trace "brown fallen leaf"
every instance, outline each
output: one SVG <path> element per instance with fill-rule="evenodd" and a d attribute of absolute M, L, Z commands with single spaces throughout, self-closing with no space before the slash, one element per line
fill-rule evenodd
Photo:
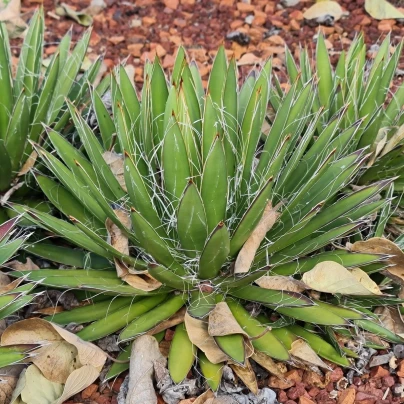
<path fill-rule="evenodd" d="M 5 23 L 10 38 L 14 38 L 21 37 L 23 33 L 26 29 L 27 25 L 24 20 L 21 19 L 21 0 L 9 0 L 11 1 L 0 0 L 0 21 Z"/>
<path fill-rule="evenodd" d="M 251 358 L 270 373 L 275 376 L 282 380 L 285 380 L 284 375 L 286 371 L 286 369 L 283 365 L 279 366 L 278 365 L 272 358 L 265 354 L 259 351 L 254 351 L 254 352 Z"/>
<path fill-rule="evenodd" d="M 385 0 L 365 0 L 365 10 L 374 18 L 379 20 L 390 19 L 400 19 L 404 18 L 404 14 L 398 9 L 392 5 L 392 4 Z"/>
<path fill-rule="evenodd" d="M 35 164 L 38 155 L 36 151 L 32 151 L 28 158 L 23 165 L 17 175 L 18 176 L 22 176 L 29 172 L 31 169 Z"/>
<path fill-rule="evenodd" d="M 111 219 L 107 218 L 105 225 L 108 232 L 108 242 L 118 251 L 124 255 L 129 255 L 129 246 L 128 239 L 124 233 Z M 122 210 L 118 209 L 113 211 L 117 217 L 124 227 L 129 229 L 131 226 L 131 222 L 130 215 Z"/>
<path fill-rule="evenodd" d="M 403 285 L 404 285 L 404 253 L 396 244 L 382 237 L 377 237 L 364 241 L 360 241 L 356 242 L 350 246 L 350 251 L 357 252 L 379 254 L 388 254 L 387 262 L 390 266 L 383 272 L 384 275 Z"/>
<path fill-rule="evenodd" d="M 67 379 L 61 396 L 53 404 L 62 404 L 71 397 L 78 393 L 82 391 L 89 386 L 99 377 L 100 373 L 97 369 L 90 365 L 85 365 L 77 369 L 72 372 Z"/>
<path fill-rule="evenodd" d="M 377 285 L 365 272 L 358 268 L 354 268 L 350 270 L 347 269 L 339 263 L 330 261 L 325 261 L 318 264 L 311 270 L 303 274 L 302 281 L 310 288 L 317 291 L 334 294 L 338 293 L 346 295 L 382 295 L 382 293 Z"/>
<path fill-rule="evenodd" d="M 102 156 L 109 167 L 124 191 L 127 192 L 127 190 L 124 178 L 124 157 L 116 153 L 108 151 L 105 151 Z"/>
<path fill-rule="evenodd" d="M 20 285 L 24 278 L 18 278 L 12 281 L 10 281 L 9 277 L 0 272 L 0 274 L 5 276 L 0 276 L 0 295 L 7 293 L 13 290 Z"/>
<path fill-rule="evenodd" d="M 27 369 L 22 372 L 16 386 L 11 399 L 11 404 L 55 404 L 62 393 L 63 389 L 62 384 L 52 382 L 46 379 L 35 365 L 30 365 Z"/>
<path fill-rule="evenodd" d="M 374 314 L 378 314 L 380 320 L 385 328 L 386 328 L 395 334 L 399 335 L 399 336 L 404 338 L 404 322 L 402 316 L 396 307 L 377 307 Z"/>
<path fill-rule="evenodd" d="M 268 231 L 272 228 L 279 216 L 278 210 L 281 204 L 279 204 L 273 208 L 271 203 L 269 201 L 259 222 L 241 249 L 236 259 L 234 271 L 235 274 L 244 273 L 248 272 L 255 257 L 256 252 Z"/>
<path fill-rule="evenodd" d="M 49 322 L 38 318 L 30 318 L 32 319 L 27 319 L 11 324 L 4 332 L 1 337 L 0 345 L 5 346 L 19 344 L 37 344 L 53 342 L 62 340 L 62 338 Z"/>
<path fill-rule="evenodd" d="M 160 323 L 155 327 L 147 332 L 146 335 L 154 335 L 169 328 L 173 327 L 185 321 L 184 320 L 184 319 L 186 311 L 186 307 L 184 305 L 179 311 L 169 318 Z"/>
<path fill-rule="evenodd" d="M 13 392 L 15 389 L 20 374 L 24 368 L 24 365 L 11 365 L 13 366 L 8 366 L 0 369 L 0 403 L 4 404 L 8 404 L 10 403 Z"/>
<path fill-rule="evenodd" d="M 32 357 L 32 361 L 41 371 L 44 376 L 50 381 L 64 384 L 72 372 L 79 367 L 81 367 L 81 364 L 75 361 L 78 352 L 76 347 L 65 341 L 57 341 L 37 349 Z"/>
<path fill-rule="evenodd" d="M 301 281 L 295 279 L 291 277 L 283 276 L 266 276 L 266 275 L 255 281 L 260 287 L 268 289 L 289 291 L 294 292 L 300 293 L 307 289 L 307 286 Z"/>
<path fill-rule="evenodd" d="M 55 9 L 56 14 L 60 16 L 65 16 L 70 18 L 74 20 L 81 25 L 85 26 L 89 26 L 91 25 L 93 21 L 92 17 L 83 10 L 84 11 L 78 11 L 74 10 L 71 6 L 65 3 L 60 3 Z"/>
<path fill-rule="evenodd" d="M 330 370 L 329 366 L 321 360 L 321 359 L 311 347 L 302 339 L 298 339 L 293 342 L 289 351 L 290 354 L 299 361 L 304 362 L 302 363 L 311 366 L 315 366 L 323 368 Z"/>
<path fill-rule="evenodd" d="M 230 359 L 217 345 L 213 337 L 209 335 L 208 329 L 208 325 L 207 321 L 202 320 L 191 317 L 187 312 L 184 318 L 187 331 L 189 337 L 192 343 L 197 346 L 200 350 L 204 352 L 210 362 L 217 364 L 226 361 Z"/>
<path fill-rule="evenodd" d="M 311 20 L 313 19 L 320 23 L 325 22 L 327 18 L 332 17 L 334 21 L 338 21 L 343 15 L 343 11 L 340 5 L 336 1 L 325 0 L 317 2 L 310 7 L 304 12 L 303 17 L 306 19 Z"/>
<path fill-rule="evenodd" d="M 258 64 L 262 62 L 262 59 L 258 57 L 252 53 L 246 53 L 237 61 L 237 65 L 240 66 L 249 65 L 253 65 Z"/>
<path fill-rule="evenodd" d="M 77 357 L 82 365 L 91 365 L 100 372 L 104 366 L 107 356 L 99 347 L 87 341 L 83 340 L 76 335 L 62 328 L 55 324 L 52 324 L 52 326 L 63 339 L 77 348 L 78 353 Z"/>
<path fill-rule="evenodd" d="M 196 398 L 196 400 L 192 403 L 195 404 L 203 404 L 209 399 L 214 398 L 215 395 L 214 395 L 213 391 L 209 389 Z"/>
<path fill-rule="evenodd" d="M 5 264 L 7 267 L 16 271 L 27 271 L 38 270 L 40 269 L 28 256 L 25 263 L 15 260 L 9 262 Z"/>
<path fill-rule="evenodd" d="M 250 341 L 247 333 L 243 330 L 234 317 L 231 311 L 228 306 L 226 302 L 218 302 L 209 314 L 208 323 L 208 331 L 209 335 L 213 337 L 217 337 L 229 335 L 240 334 L 243 336 L 245 345 L 246 358 L 250 357 L 253 354 L 254 350 Z"/>
<path fill-rule="evenodd" d="M 154 362 L 158 361 L 165 364 L 166 360 L 160 352 L 157 341 L 154 337 L 147 335 L 142 335 L 133 342 L 130 359 L 129 380 L 128 394 L 127 392 L 126 404 L 157 404 L 157 397 L 153 382 L 154 366 Z"/>
<path fill-rule="evenodd" d="M 254 395 L 258 395 L 258 385 L 254 370 L 253 369 L 248 359 L 246 359 L 245 362 L 245 366 L 241 366 L 236 364 L 231 364 L 229 365 L 234 372 L 243 382 L 246 386 Z"/>

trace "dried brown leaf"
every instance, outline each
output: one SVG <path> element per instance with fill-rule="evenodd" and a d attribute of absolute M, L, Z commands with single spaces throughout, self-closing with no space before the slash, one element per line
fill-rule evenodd
<path fill-rule="evenodd" d="M 235 264 L 234 272 L 235 274 L 244 273 L 248 272 L 255 257 L 256 252 L 264 238 L 267 232 L 272 228 L 280 214 L 277 211 L 281 204 L 279 204 L 273 208 L 271 202 L 268 203 L 259 222 L 241 249 L 237 257 Z"/>
<path fill-rule="evenodd" d="M 270 373 L 282 380 L 285 380 L 284 376 L 283 376 L 286 371 L 286 369 L 283 365 L 283 364 L 278 365 L 272 358 L 265 354 L 259 351 L 255 351 L 252 356 L 251 358 Z"/>
<path fill-rule="evenodd" d="M 289 353 L 295 358 L 310 366 L 316 366 L 330 370 L 329 366 L 325 364 L 312 348 L 305 341 L 301 339 L 296 339 L 292 344 Z"/>
<path fill-rule="evenodd" d="M 34 165 L 38 156 L 37 152 L 35 150 L 33 151 L 32 151 L 28 158 L 23 165 L 17 175 L 18 176 L 22 176 L 29 172 Z"/>
<path fill-rule="evenodd" d="M 301 281 L 295 279 L 291 277 L 277 275 L 275 276 L 266 276 L 266 275 L 255 281 L 260 287 L 268 289 L 289 291 L 294 292 L 300 293 L 307 289 L 307 286 Z"/>
<path fill-rule="evenodd" d="M 90 365 L 99 371 L 101 371 L 105 363 L 107 356 L 99 347 L 87 341 L 82 340 L 76 335 L 62 328 L 55 324 L 52 324 L 52 326 L 63 339 L 77 348 L 78 353 L 77 357 L 82 365 Z"/>
<path fill-rule="evenodd" d="M 100 373 L 97 369 L 90 365 L 86 365 L 75 370 L 71 373 L 67 379 L 64 387 L 63 392 L 59 398 L 52 404 L 62 404 L 68 399 L 78 393 L 82 391 L 89 386 L 99 377 Z"/>
<path fill-rule="evenodd" d="M 245 362 L 245 366 L 241 366 L 236 364 L 230 364 L 231 369 L 232 369 L 237 376 L 241 379 L 246 386 L 253 394 L 257 395 L 258 393 L 258 385 L 254 370 L 253 370 L 251 365 L 248 359 L 246 359 Z"/>
<path fill-rule="evenodd" d="M 116 153 L 108 151 L 107 151 L 103 153 L 103 157 L 105 161 L 109 167 L 116 178 L 118 182 L 121 186 L 123 190 L 127 191 L 127 190 L 124 178 L 124 157 Z"/>
<path fill-rule="evenodd" d="M 36 350 L 32 358 L 32 362 L 38 367 L 47 379 L 53 382 L 64 384 L 71 373 L 76 369 L 82 365 L 75 360 L 78 352 L 76 347 L 65 341 L 58 341 L 50 344 L 51 345 L 46 345 Z"/>
<path fill-rule="evenodd" d="M 15 260 L 11 261 L 4 265 L 8 266 L 6 267 L 17 271 L 27 271 L 38 270 L 40 269 L 28 256 L 25 263 Z"/>
<path fill-rule="evenodd" d="M 15 389 L 20 374 L 24 368 L 24 365 L 11 365 L 13 366 L 8 366 L 0 369 L 0 403 L 4 404 L 8 404 L 10 403 L 13 392 Z"/>
<path fill-rule="evenodd" d="M 347 269 L 339 263 L 331 261 L 325 261 L 318 264 L 311 270 L 303 274 L 302 280 L 308 287 L 317 291 L 334 294 L 337 293 L 349 295 L 382 295 L 382 293 L 377 285 L 365 272 L 358 268 L 354 268 L 350 270 Z"/>
<path fill-rule="evenodd" d="M 184 319 L 186 311 L 186 307 L 184 305 L 179 311 L 169 318 L 160 323 L 155 327 L 147 332 L 146 334 L 149 335 L 154 335 L 169 328 L 173 327 L 185 321 L 184 320 Z"/>
<path fill-rule="evenodd" d="M 379 320 L 382 322 L 383 326 L 392 332 L 404 338 L 404 322 L 401 314 L 396 307 L 379 307 L 375 310 L 375 314 L 379 314 Z"/>
<path fill-rule="evenodd" d="M 390 256 L 387 261 L 390 266 L 383 272 L 386 276 L 391 278 L 398 283 L 404 286 L 404 254 L 402 250 L 394 243 L 384 238 L 379 237 L 375 237 L 370 239 L 366 241 L 359 241 L 350 246 L 351 251 L 356 252 L 379 254 L 386 254 Z"/>
<path fill-rule="evenodd" d="M 154 365 L 153 367 L 154 362 L 159 361 L 165 363 L 166 360 L 160 352 L 158 344 L 154 337 L 147 335 L 142 335 L 133 342 L 131 354 L 129 377 L 129 383 L 128 392 L 126 400 L 126 404 L 157 404 L 157 397 L 153 383 Z"/>
<path fill-rule="evenodd" d="M 54 328 L 50 322 L 37 318 L 32 318 L 30 319 L 26 319 L 12 324 L 5 330 L 1 337 L 1 345 L 3 346 L 19 344 L 39 344 L 53 342 L 62 340 L 61 336 Z"/>
<path fill-rule="evenodd" d="M 219 348 L 215 342 L 213 337 L 209 335 L 208 328 L 208 322 L 191 317 L 187 312 L 184 318 L 187 331 L 189 337 L 192 343 L 197 346 L 200 350 L 204 352 L 210 362 L 217 364 L 226 361 L 230 358 Z"/>

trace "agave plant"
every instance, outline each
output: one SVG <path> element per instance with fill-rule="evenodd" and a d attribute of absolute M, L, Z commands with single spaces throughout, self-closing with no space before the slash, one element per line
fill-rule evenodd
<path fill-rule="evenodd" d="M 93 82 L 101 66 L 101 59 L 97 60 L 77 81 L 78 74 L 84 58 L 90 37 L 90 31 L 86 32 L 70 54 L 71 32 L 67 33 L 61 41 L 58 49 L 51 59 L 46 69 L 43 65 L 44 27 L 44 17 L 42 11 L 38 11 L 33 17 L 22 47 L 15 76 L 12 72 L 12 66 L 10 45 L 5 24 L 0 24 L 0 90 L 1 94 L 0 113 L 0 193 L 4 194 L 2 198 L 2 206 L 12 193 L 23 195 L 33 191 L 24 185 L 25 175 L 35 163 L 36 155 L 33 151 L 31 142 L 42 143 L 43 123 L 54 126 L 60 130 L 64 129 L 69 119 L 69 113 L 66 107 L 66 98 L 76 105 L 81 105 L 88 93 L 89 83 Z M 35 207 L 39 202 L 30 201 Z"/>
<path fill-rule="evenodd" d="M 286 64 L 290 85 L 298 80 L 300 89 L 314 74 L 318 79 L 317 93 L 311 112 L 316 113 L 322 106 L 328 112 L 323 115 L 323 124 L 331 121 L 337 111 L 344 109 L 344 115 L 339 123 L 340 129 L 345 129 L 356 122 L 361 121 L 355 139 L 348 147 L 352 151 L 367 147 L 372 154 L 354 182 L 360 187 L 382 179 L 395 177 L 393 194 L 400 195 L 404 190 L 404 117 L 402 110 L 404 103 L 404 84 L 400 85 L 395 92 L 391 92 L 391 83 L 396 73 L 404 42 L 399 43 L 396 47 L 392 47 L 390 35 L 386 37 L 370 60 L 367 56 L 367 51 L 363 35 L 356 37 L 347 52 L 343 51 L 334 70 L 331 65 L 323 36 L 319 35 L 315 57 L 312 65 L 307 49 L 302 49 L 300 53 L 300 62 L 296 64 L 289 50 L 286 50 Z M 400 226 L 403 220 L 402 206 L 392 210 L 394 216 L 391 220 L 392 224 Z M 277 98 L 282 99 L 285 95 L 278 84 Z M 392 230 L 395 237 L 402 232 L 397 228 Z M 273 105 L 277 110 L 278 101 Z"/>
<path fill-rule="evenodd" d="M 35 296 L 29 293 L 34 289 L 34 284 L 30 283 L 22 285 L 24 278 L 19 278 L 11 282 L 8 282 L 8 277 L 0 270 L 0 321 L 11 314 L 17 311 L 31 302 Z M 18 222 L 20 218 L 16 217 L 0 225 L 0 268 L 16 254 L 28 237 L 28 234 L 17 237 L 12 237 L 15 233 Z"/>
<path fill-rule="evenodd" d="M 260 71 L 253 71 L 239 90 L 235 59 L 228 63 L 223 48 L 216 55 L 206 94 L 195 62 L 188 63 L 184 50 L 180 48 L 169 83 L 158 60 L 146 64 L 144 86 L 139 99 L 123 67 L 118 67 L 111 77 L 112 117 L 108 112 L 97 90 L 91 95 L 100 130 L 93 131 L 70 102 L 69 108 L 83 147 L 77 150 L 55 130 L 48 129 L 48 138 L 54 148 L 53 154 L 36 143 L 33 147 L 52 176 L 37 175 L 38 184 L 60 215 L 53 216 L 35 209 L 14 204 L 16 211 L 27 214 L 35 224 L 79 247 L 81 258 L 77 260 L 60 252 L 54 254 L 49 244 L 39 243 L 30 247 L 30 252 L 73 267 L 67 270 L 45 269 L 26 273 L 28 279 L 53 287 L 97 291 L 111 298 L 50 317 L 57 323 L 91 323 L 77 334 L 85 340 L 95 340 L 120 330 L 119 341 L 125 343 L 146 332 L 157 333 L 165 328 L 166 320 L 174 316 L 182 322 L 177 326 L 169 357 L 169 369 L 175 383 L 185 378 L 197 355 L 200 368 L 212 389 L 217 389 L 224 361 L 248 367 L 248 357 L 265 364 L 268 358 L 287 361 L 294 341 L 304 338 L 321 357 L 347 367 L 355 353 L 338 345 L 336 333 L 352 335 L 360 328 L 375 332 L 388 340 L 398 342 L 400 338 L 380 326 L 367 308 L 402 301 L 388 296 L 378 298 L 349 296 L 334 305 L 302 293 L 288 291 L 283 285 L 270 287 L 273 275 L 298 278 L 321 262 L 337 262 L 347 268 L 360 267 L 366 272 L 376 273 L 385 266 L 381 254 L 355 253 L 331 248 L 330 244 L 358 231 L 365 218 L 382 208 L 385 202 L 374 197 L 391 184 L 391 180 L 382 180 L 345 196 L 341 191 L 355 180 L 369 157 L 366 151 L 357 147 L 363 127 L 363 119 L 345 124 L 347 109 L 335 109 L 336 115 L 330 120 L 328 108 L 315 109 L 317 86 L 312 80 L 296 80 L 282 100 L 271 84 L 271 62 L 267 62 Z M 276 111 L 267 134 L 261 132 L 269 101 Z M 321 330 L 328 342 L 314 333 Z M 318 328 L 302 327 L 305 322 Z M 249 302 L 255 303 L 255 316 Z M 182 361 L 176 359 L 180 351 Z"/>

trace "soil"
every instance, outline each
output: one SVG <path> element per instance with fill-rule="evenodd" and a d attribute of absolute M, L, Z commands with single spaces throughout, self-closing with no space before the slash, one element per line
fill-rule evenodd
<path fill-rule="evenodd" d="M 107 69 L 124 60 L 134 66 L 134 80 L 139 89 L 143 81 L 143 66 L 146 59 L 150 59 L 157 55 L 168 73 L 173 66 L 176 50 L 179 45 L 184 45 L 190 56 L 196 60 L 206 84 L 216 49 L 223 43 L 229 55 L 233 54 L 240 63 L 240 74 L 243 78 L 255 64 L 269 57 L 273 57 L 273 63 L 280 77 L 284 82 L 284 45 L 288 45 L 297 58 L 301 45 L 314 49 L 319 29 L 325 34 L 333 65 L 337 61 L 340 51 L 348 47 L 355 36 L 362 32 L 369 49 L 368 56 L 372 58 L 374 47 L 389 33 L 394 44 L 402 40 L 404 32 L 404 22 L 395 20 L 375 20 L 364 11 L 364 0 L 339 0 L 340 4 L 349 14 L 333 24 L 323 26 L 304 20 L 303 13 L 314 1 L 302 0 L 293 7 L 284 7 L 281 0 L 247 0 L 237 2 L 233 0 L 105 0 L 106 8 L 95 16 L 88 57 L 93 60 L 102 53 Z M 286 381 L 283 385 L 272 377 L 260 381 L 260 387 L 269 386 L 276 391 L 279 402 L 287 404 L 383 404 L 403 402 L 404 362 L 398 361 L 396 370 L 384 364 L 367 369 L 362 375 L 356 374 L 349 380 L 349 374 L 338 367 L 323 377 L 314 377 L 312 372 L 289 368 Z M 46 15 L 45 52 L 48 57 L 54 53 L 63 34 L 71 27 L 74 42 L 88 29 L 65 17 L 55 16 L 55 3 L 51 0 L 44 0 L 43 5 Z M 110 384 L 96 383 L 74 397 L 64 404 L 82 403 L 117 404 L 117 395 L 123 380 L 124 374 Z M 41 0 L 22 0 L 23 19 L 28 20 Z M 65 0 L 68 5 L 79 11 L 90 4 L 90 0 Z M 404 59 L 402 57 L 394 84 L 401 83 L 401 72 L 404 68 Z M 13 56 L 18 56 L 21 40 L 13 40 Z M 404 6 L 403 2 L 396 0 L 395 5 Z"/>
<path fill-rule="evenodd" d="M 305 21 L 302 14 L 314 1 L 302 0 L 292 7 L 283 7 L 289 0 L 248 0 L 236 2 L 235 0 L 139 0 L 131 1 L 105 0 L 106 8 L 94 17 L 93 30 L 90 43 L 89 58 L 94 59 L 101 54 L 105 55 L 104 63 L 109 68 L 125 60 L 135 68 L 134 80 L 139 87 L 143 81 L 143 66 L 146 59 L 151 59 L 156 55 L 161 59 L 165 69 L 170 73 L 178 45 L 184 45 L 191 58 L 195 59 L 206 82 L 216 49 L 223 43 L 229 55 L 233 54 L 240 63 L 240 75 L 244 77 L 253 65 L 270 57 L 274 58 L 273 63 L 282 78 L 285 42 L 297 57 L 301 45 L 306 46 L 312 50 L 315 46 L 315 39 L 320 29 L 324 33 L 330 53 L 332 63 L 336 63 L 341 49 L 349 47 L 352 40 L 359 32 L 363 32 L 372 57 L 372 46 L 378 43 L 390 32 L 393 43 L 398 43 L 403 38 L 404 22 L 396 20 L 375 20 L 368 15 L 364 8 L 364 0 L 339 0 L 340 5 L 349 13 L 329 26 L 322 26 L 313 21 Z M 47 55 L 53 54 L 63 34 L 72 26 L 73 40 L 77 40 L 87 28 L 80 25 L 65 17 L 60 17 L 55 14 L 55 3 L 51 0 L 42 0 L 46 16 L 45 51 Z M 22 11 L 26 20 L 30 16 L 40 0 L 22 0 Z M 78 11 L 88 6 L 91 0 L 66 0 L 67 4 Z M 404 57 L 399 67 L 402 71 L 404 67 Z M 18 39 L 14 51 L 18 55 Z"/>

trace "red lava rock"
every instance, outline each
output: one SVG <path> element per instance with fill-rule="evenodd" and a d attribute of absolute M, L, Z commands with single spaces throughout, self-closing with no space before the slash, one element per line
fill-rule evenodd
<path fill-rule="evenodd" d="M 302 371 L 297 369 L 292 369 L 284 374 L 284 377 L 289 380 L 295 382 L 295 384 L 303 382 L 302 381 Z"/>
<path fill-rule="evenodd" d="M 326 402 L 330 399 L 329 394 L 326 390 L 320 390 L 320 391 L 316 397 L 316 402 L 319 403 L 324 403 Z"/>
<path fill-rule="evenodd" d="M 123 379 L 122 378 L 118 378 L 113 382 L 112 386 L 112 390 L 115 392 L 119 392 L 122 384 L 123 383 Z"/>
<path fill-rule="evenodd" d="M 320 390 L 318 387 L 312 387 L 308 392 L 309 395 L 314 398 L 319 394 Z"/>
<path fill-rule="evenodd" d="M 334 384 L 335 383 L 332 382 L 328 383 L 326 387 L 326 391 L 330 392 L 334 390 Z"/>
<path fill-rule="evenodd" d="M 172 340 L 174 335 L 174 331 L 170 329 L 167 329 L 165 333 L 164 339 L 167 341 L 171 341 Z"/>
<path fill-rule="evenodd" d="M 366 404 L 373 404 L 376 402 L 377 398 L 374 396 L 373 395 L 362 392 L 358 392 L 356 395 L 355 399 L 355 403 Z"/>
<path fill-rule="evenodd" d="M 111 401 L 109 396 L 105 395 L 101 395 L 95 400 L 97 403 L 98 404 L 110 404 Z"/>
<path fill-rule="evenodd" d="M 163 0 L 164 5 L 168 8 L 174 10 L 176 10 L 177 9 L 179 4 L 179 0 Z"/>
<path fill-rule="evenodd" d="M 302 383 L 297 383 L 295 387 L 290 388 L 287 393 L 288 398 L 291 400 L 295 400 L 300 397 L 306 394 L 305 385 Z"/>
<path fill-rule="evenodd" d="M 303 396 L 299 398 L 299 404 L 315 404 L 315 402 L 308 398 L 304 396 Z"/>
<path fill-rule="evenodd" d="M 344 375 L 343 370 L 339 367 L 337 367 L 330 372 L 328 372 L 328 374 L 330 382 L 336 382 L 341 379 Z"/>
<path fill-rule="evenodd" d="M 87 399 L 91 397 L 98 389 L 98 385 L 96 384 L 92 384 L 85 389 L 83 391 L 81 394 L 81 395 L 83 399 Z"/>
<path fill-rule="evenodd" d="M 353 380 L 353 384 L 357 386 L 360 386 L 362 383 L 362 379 L 359 377 L 354 377 Z"/>
<path fill-rule="evenodd" d="M 356 396 L 356 392 L 355 389 L 351 388 L 350 388 L 343 390 L 339 396 L 338 399 L 337 403 L 340 404 L 353 404 L 355 401 Z"/>
<path fill-rule="evenodd" d="M 373 378 L 381 378 L 389 376 L 390 372 L 386 369 L 381 366 L 376 366 L 371 369 L 370 376 Z"/>
<path fill-rule="evenodd" d="M 241 12 L 253 12 L 255 8 L 255 6 L 254 5 L 242 2 L 238 2 L 237 5 L 237 9 Z"/>
<path fill-rule="evenodd" d="M 282 403 L 286 403 L 288 400 L 288 398 L 286 392 L 283 390 L 279 390 L 278 395 L 278 401 Z"/>
<path fill-rule="evenodd" d="M 284 403 L 286 404 L 297 404 L 297 402 L 292 400 L 289 400 Z"/>
<path fill-rule="evenodd" d="M 118 402 L 117 397 L 113 396 L 111 399 L 111 403 L 109 404 L 118 404 Z"/>
<path fill-rule="evenodd" d="M 391 387 L 394 386 L 395 382 L 395 381 L 394 377 L 389 375 L 384 377 L 383 378 L 382 382 L 383 386 L 387 387 Z"/>

